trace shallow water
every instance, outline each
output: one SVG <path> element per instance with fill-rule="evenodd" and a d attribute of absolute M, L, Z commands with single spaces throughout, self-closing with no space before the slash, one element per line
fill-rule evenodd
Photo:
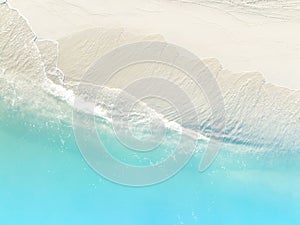
<path fill-rule="evenodd" d="M 0 224 L 11 225 L 30 225 L 34 224 L 45 225 L 107 224 L 140 225 L 166 224 L 237 225 L 269 224 L 288 225 L 300 224 L 300 192 L 299 165 L 300 153 L 281 153 L 275 149 L 259 153 L 248 149 L 247 153 L 235 150 L 245 147 L 232 144 L 226 144 L 213 165 L 203 173 L 199 173 L 197 169 L 201 155 L 201 151 L 193 157 L 183 170 L 165 182 L 155 185 L 137 188 L 124 186 L 113 183 L 103 178 L 91 169 L 84 160 L 75 142 L 72 129 L 69 123 L 38 116 L 34 113 L 22 113 L 22 108 L 14 111 L 1 105 L 0 147 L 1 151 L 0 164 L 0 175 L 1 179 L 0 194 Z M 113 138 L 107 133 L 106 139 L 113 145 Z"/>

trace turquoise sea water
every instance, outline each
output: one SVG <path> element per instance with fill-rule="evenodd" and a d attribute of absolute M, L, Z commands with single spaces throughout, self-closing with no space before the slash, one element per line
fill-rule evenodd
<path fill-rule="evenodd" d="M 71 125 L 58 119 L 43 117 L 35 111 L 26 113 L 20 108 L 9 107 L 5 104 L 1 104 L 0 139 L 1 156 L 0 161 L 0 224 L 7 225 L 119 225 L 175 225 L 179 224 L 198 225 L 293 225 L 300 224 L 300 154 L 287 151 L 283 152 L 275 149 L 263 152 L 251 151 L 251 146 L 249 152 L 233 151 L 244 147 L 233 144 L 226 144 L 212 166 L 202 174 L 197 171 L 201 155 L 201 151 L 193 157 L 183 170 L 170 179 L 162 183 L 146 187 L 129 187 L 116 184 L 104 179 L 91 169 L 84 160 L 76 144 Z M 105 138 L 114 146 L 113 138 L 108 133 Z"/>

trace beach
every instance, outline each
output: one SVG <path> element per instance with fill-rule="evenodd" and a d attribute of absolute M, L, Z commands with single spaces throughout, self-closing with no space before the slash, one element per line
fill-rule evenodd
<path fill-rule="evenodd" d="M 64 1 L 48 0 L 50 1 L 36 0 L 28 2 L 18 0 L 10 0 L 9 4 L 14 7 L 29 20 L 32 27 L 38 38 L 57 40 L 83 30 L 98 27 L 109 29 L 123 29 L 130 33 L 146 35 L 161 35 L 168 42 L 173 43 L 188 49 L 196 54 L 201 58 L 215 58 L 219 60 L 223 67 L 234 72 L 260 72 L 267 82 L 280 86 L 292 89 L 300 89 L 300 69 L 297 62 L 300 57 L 300 25 L 300 16 L 299 5 L 297 1 L 288 1 L 282 5 L 273 2 L 241 5 L 239 1 L 229 4 L 225 2 L 196 1 L 192 2 L 186 1 L 140 1 L 132 0 L 124 2 L 120 1 L 90 1 L 86 2 L 82 0 Z"/>

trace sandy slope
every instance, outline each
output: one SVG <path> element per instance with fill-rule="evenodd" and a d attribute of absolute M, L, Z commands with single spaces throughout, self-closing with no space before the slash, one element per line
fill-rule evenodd
<path fill-rule="evenodd" d="M 148 1 L 132 0 L 123 1 L 91 0 L 87 1 L 81 0 L 34 0 L 30 1 L 16 0 L 8 0 L 11 6 L 18 8 L 21 13 L 27 17 L 38 37 L 58 39 L 84 29 L 95 27 L 118 28 L 122 27 L 135 33 L 160 34 L 168 41 L 178 44 L 192 51 L 202 57 L 213 57 L 219 59 L 223 66 L 233 71 L 258 71 L 264 74 L 267 81 L 278 85 L 296 89 L 300 89 L 300 67 L 298 66 L 300 57 L 300 14 L 298 0 L 288 1 L 281 5 L 276 1 L 268 1 L 244 4 L 245 1 L 241 1 L 222 3 L 218 1 L 209 2 L 200 0 L 196 3 L 185 1 L 162 1 L 152 0 Z"/>

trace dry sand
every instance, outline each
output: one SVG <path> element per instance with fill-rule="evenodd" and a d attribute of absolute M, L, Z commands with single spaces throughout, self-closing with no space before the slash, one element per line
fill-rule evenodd
<path fill-rule="evenodd" d="M 298 0 L 281 2 L 275 1 L 257 1 L 251 4 L 242 4 L 243 0 L 231 4 L 198 0 L 198 4 L 186 1 L 129 0 L 125 1 L 89 0 L 33 0 L 29 1 L 19 0 L 9 0 L 9 4 L 14 7 L 29 20 L 32 27 L 39 38 L 49 38 L 57 40 L 83 30 L 98 27 L 109 29 L 124 29 L 135 34 L 141 33 L 146 35 L 157 34 L 162 35 L 166 41 L 180 45 L 195 53 L 202 58 L 210 57 L 217 58 L 225 68 L 234 71 L 257 71 L 263 74 L 267 82 L 293 89 L 300 89 L 300 69 L 299 65 L 300 53 L 300 4 Z"/>

